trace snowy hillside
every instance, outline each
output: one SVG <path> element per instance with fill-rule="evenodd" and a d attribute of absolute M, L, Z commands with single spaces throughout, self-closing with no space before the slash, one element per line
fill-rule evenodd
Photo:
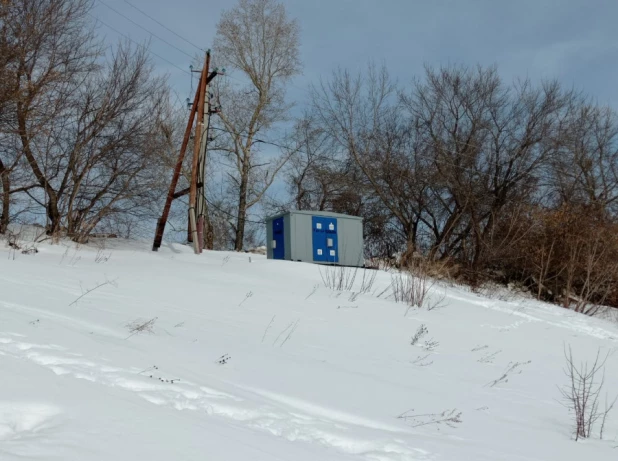
<path fill-rule="evenodd" d="M 554 460 L 618 460 L 618 409 L 609 419 L 603 440 L 572 441 L 572 420 L 562 403 L 559 387 L 565 384 L 563 347 L 571 345 L 577 360 L 593 360 L 599 347 L 603 353 L 618 349 L 618 324 L 584 317 L 555 307 L 521 299 L 506 301 L 481 297 L 464 288 L 437 287 L 433 296 L 445 296 L 442 308 L 410 311 L 404 318 L 405 306 L 376 295 L 390 284 L 390 274 L 380 272 L 370 293 L 357 296 L 325 289 L 317 265 L 265 260 L 265 256 L 216 252 L 195 256 L 188 247 L 164 245 L 158 253 L 149 252 L 149 245 L 110 240 L 103 251 L 93 246 L 40 244 L 37 255 L 14 252 L 1 243 L 0 259 L 0 461 L 25 460 L 271 461 Z M 606 385 L 611 397 L 618 392 L 618 353 L 607 360 Z M 413 346 L 410 341 L 423 324 L 428 332 Z"/>

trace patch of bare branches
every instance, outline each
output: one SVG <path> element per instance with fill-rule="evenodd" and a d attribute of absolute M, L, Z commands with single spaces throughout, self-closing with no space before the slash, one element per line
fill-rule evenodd
<path fill-rule="evenodd" d="M 461 418 L 462 412 L 455 408 L 446 410 L 440 413 L 430 414 L 414 414 L 414 409 L 409 410 L 401 414 L 396 418 L 403 419 L 413 427 L 417 427 L 430 425 L 434 425 L 438 426 L 443 425 L 453 428 L 457 427 L 457 425 L 463 422 Z"/>
<path fill-rule="evenodd" d="M 99 228 L 109 227 L 121 215 L 135 217 L 149 213 L 149 206 L 160 197 L 161 157 L 168 147 L 162 133 L 168 117 L 167 86 L 163 78 L 155 75 L 147 48 L 124 41 L 110 48 L 97 36 L 91 14 L 95 2 L 91 0 L 16 0 L 0 4 L 2 67 L 0 83 L 0 135 L 4 141 L 0 156 L 0 233 L 5 232 L 9 219 L 25 211 L 44 214 L 47 233 L 55 244 L 65 235 L 82 243 Z"/>
<path fill-rule="evenodd" d="M 116 287 L 117 287 L 117 277 L 116 279 L 110 280 L 105 280 L 104 282 L 98 283 L 93 287 L 85 290 L 82 287 L 82 294 L 69 304 L 69 306 L 71 306 L 77 303 L 83 298 L 93 292 L 99 289 L 104 286 L 109 285 Z"/>
<path fill-rule="evenodd" d="M 431 299 L 430 292 L 436 283 L 435 279 L 430 277 L 428 267 L 425 263 L 419 261 L 391 274 L 391 296 L 396 302 L 406 304 L 407 308 L 404 315 L 407 315 L 410 309 L 415 307 L 418 308 L 425 307 L 430 310 L 437 307 L 442 302 L 443 298 L 439 299 Z"/>
<path fill-rule="evenodd" d="M 593 432 L 598 428 L 599 439 L 603 439 L 604 431 L 609 413 L 611 412 L 618 398 L 618 395 L 612 400 L 608 399 L 607 394 L 603 395 L 605 380 L 605 365 L 610 355 L 609 351 L 604 357 L 598 350 L 593 362 L 582 362 L 576 365 L 570 345 L 564 352 L 566 363 L 564 371 L 569 383 L 560 388 L 565 404 L 574 420 L 574 435 L 576 441 L 582 438 L 589 438 L 593 436 Z M 601 407 L 601 398 L 604 397 L 604 403 Z"/>
<path fill-rule="evenodd" d="M 322 281 L 325 287 L 337 291 L 352 291 L 359 268 L 336 265 L 331 265 L 321 266 L 318 267 Z"/>
<path fill-rule="evenodd" d="M 421 338 L 428 334 L 428 330 L 425 324 L 421 324 L 414 335 L 411 340 L 411 345 L 415 345 L 419 342 Z"/>
<path fill-rule="evenodd" d="M 154 326 L 158 318 L 159 317 L 155 317 L 148 320 L 144 320 L 138 319 L 126 325 L 128 329 L 131 334 L 124 339 L 128 339 L 133 336 L 137 334 L 144 333 L 154 333 Z"/>
<path fill-rule="evenodd" d="M 523 373 L 522 367 L 531 363 L 531 361 L 524 362 L 511 362 L 508 364 L 506 369 L 500 377 L 486 384 L 486 387 L 494 387 L 502 383 L 508 383 L 512 375 L 519 374 Z"/>

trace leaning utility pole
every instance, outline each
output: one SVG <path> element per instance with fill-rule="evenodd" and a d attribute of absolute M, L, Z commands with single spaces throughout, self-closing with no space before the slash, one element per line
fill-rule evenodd
<path fill-rule="evenodd" d="M 162 214 L 158 221 L 152 249 L 157 252 L 161 245 L 165 227 L 168 219 L 172 201 L 189 193 L 189 241 L 193 241 L 195 254 L 201 253 L 203 246 L 203 237 L 198 234 L 198 224 L 201 219 L 203 230 L 203 220 L 206 210 L 204 191 L 206 151 L 207 137 L 205 131 L 204 121 L 205 109 L 208 104 L 208 114 L 211 113 L 207 95 L 208 84 L 216 76 L 222 74 L 216 69 L 209 74 L 210 56 L 210 50 L 207 50 L 203 67 L 189 117 L 183 140 L 166 199 Z M 178 182 L 184 158 L 196 115 L 197 119 L 194 137 L 194 147 L 189 188 L 176 192 Z M 198 189 L 201 195 L 199 207 L 196 212 Z M 196 214 L 199 213 L 199 220 Z"/>

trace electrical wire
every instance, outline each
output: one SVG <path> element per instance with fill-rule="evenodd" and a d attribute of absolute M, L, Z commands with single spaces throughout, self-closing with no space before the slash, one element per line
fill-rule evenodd
<path fill-rule="evenodd" d="M 312 94 L 310 90 L 289 82 L 285 83 L 291 87 L 295 88 L 305 93 L 310 96 Z M 244 81 L 227 73 L 226 72 L 225 77 L 226 77 L 236 81 L 242 84 L 246 84 L 250 82 L 248 81 Z"/>
<path fill-rule="evenodd" d="M 173 34 L 177 37 L 194 47 L 200 51 L 205 52 L 204 49 L 194 44 L 194 43 L 180 35 L 170 28 L 161 22 L 151 16 L 127 0 L 124 0 L 127 4 L 139 12 L 159 25 Z"/>
<path fill-rule="evenodd" d="M 275 142 L 258 138 L 254 138 L 254 143 L 261 143 L 274 146 L 283 149 L 291 149 L 291 147 L 282 145 Z M 221 128 L 215 127 L 211 127 L 208 129 L 219 131 L 237 136 L 246 139 L 250 137 L 242 133 L 238 133 Z M 297 151 L 301 153 L 306 153 L 299 150 Z"/>
<path fill-rule="evenodd" d="M 137 42 L 125 34 L 121 32 L 117 29 L 103 21 L 99 17 L 95 16 L 88 12 L 88 15 L 113 31 L 117 33 L 138 46 L 143 48 L 149 53 L 166 62 L 182 72 L 187 73 L 185 74 L 191 75 L 191 73 L 175 64 L 167 59 L 163 57 L 141 44 Z"/>
<path fill-rule="evenodd" d="M 119 11 L 102 0 L 98 0 L 98 2 L 124 18 L 151 35 L 171 47 L 184 54 L 192 59 L 196 57 L 193 56 L 164 39 L 155 34 L 151 31 L 130 18 Z"/>

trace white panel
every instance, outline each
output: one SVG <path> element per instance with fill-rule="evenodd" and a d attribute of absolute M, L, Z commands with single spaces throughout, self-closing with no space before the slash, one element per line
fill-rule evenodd
<path fill-rule="evenodd" d="M 323 253 L 322 249 L 317 249 L 317 255 L 322 255 Z"/>
<path fill-rule="evenodd" d="M 330 250 L 330 256 L 335 256 L 335 250 Z"/>
<path fill-rule="evenodd" d="M 272 242 L 272 247 L 274 250 L 277 246 L 277 242 L 278 241 L 274 240 Z"/>
<path fill-rule="evenodd" d="M 320 229 L 322 228 L 322 224 L 320 223 L 316 223 L 316 229 Z"/>
<path fill-rule="evenodd" d="M 327 246 L 329 247 L 333 247 L 333 239 L 331 238 L 327 238 Z"/>

